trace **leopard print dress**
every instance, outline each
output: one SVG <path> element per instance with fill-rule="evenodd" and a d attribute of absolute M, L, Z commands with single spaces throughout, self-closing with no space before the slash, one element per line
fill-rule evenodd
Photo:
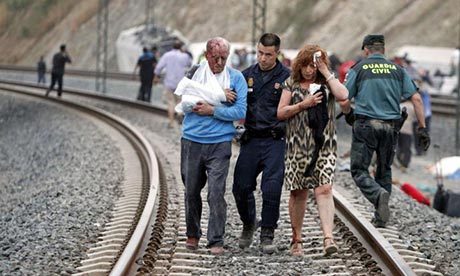
<path fill-rule="evenodd" d="M 335 125 L 335 99 L 332 93 L 326 87 L 327 101 L 327 110 L 329 119 L 323 133 L 325 138 L 324 143 L 320 150 L 316 165 L 313 170 L 312 175 L 305 177 L 304 172 L 312 160 L 314 152 L 315 144 L 312 134 L 312 129 L 309 128 L 308 115 L 308 109 L 303 111 L 288 119 L 286 129 L 285 177 L 285 186 L 288 190 L 313 189 L 321 185 L 328 184 L 333 184 L 335 167 L 337 156 L 337 139 Z M 291 105 L 301 102 L 309 91 L 301 88 L 299 83 L 295 83 L 290 78 L 283 83 L 284 88 L 292 92 Z"/>

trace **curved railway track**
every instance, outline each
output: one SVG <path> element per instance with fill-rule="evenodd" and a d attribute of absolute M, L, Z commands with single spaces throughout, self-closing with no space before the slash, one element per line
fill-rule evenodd
<path fill-rule="evenodd" d="M 434 114 L 446 116 L 453 117 L 457 116 L 457 110 L 458 101 L 456 95 L 432 95 L 432 111 Z M 36 68 L 28 66 L 6 65 L 0 65 L 0 70 L 24 73 L 24 72 L 36 74 Z M 117 72 L 107 72 L 106 75 L 107 78 L 115 80 L 125 80 L 127 81 L 138 80 L 138 76 L 133 76 L 133 74 Z M 98 72 L 94 71 L 79 70 L 73 69 L 66 70 L 66 75 L 73 76 L 85 77 L 96 78 Z"/>
<path fill-rule="evenodd" d="M 136 142 L 130 142 L 136 147 L 142 163 L 142 185 L 129 196 L 119 201 L 111 223 L 106 226 L 106 230 L 101 237 L 101 242 L 88 252 L 88 259 L 82 262 L 81 275 L 98 275 L 102 274 L 119 275 L 145 275 L 160 274 L 164 275 L 215 274 L 219 264 L 205 249 L 192 252 L 185 249 L 185 212 L 182 186 L 165 180 L 149 143 L 134 128 L 125 126 L 116 126 L 117 129 L 128 129 L 129 136 L 135 136 Z M 369 223 L 370 211 L 349 197 L 341 195 L 338 190 L 334 190 L 334 201 L 337 208 L 334 233 L 340 248 L 339 254 L 324 258 L 322 252 L 322 236 L 317 213 L 312 201 L 308 203 L 310 211 L 306 214 L 304 229 L 306 255 L 316 263 L 329 266 L 329 275 L 443 275 L 435 271 L 435 266 L 420 253 L 405 247 L 396 229 L 389 228 L 378 230 Z M 94 98 L 103 101 L 120 104 L 165 116 L 165 110 L 150 105 L 78 90 L 66 89 L 65 94 Z M 279 230 L 280 236 L 288 244 L 290 233 L 290 227 L 287 206 L 288 194 L 283 192 Z M 13 86 L 19 84 L 12 82 L 0 85 L 1 89 L 25 93 L 37 97 L 43 97 L 43 87 L 27 84 L 20 88 Z M 106 112 L 93 108 L 89 108 L 90 112 L 103 116 L 103 121 L 123 121 Z M 80 109 L 84 107 L 70 101 L 49 97 L 47 99 Z M 207 225 L 207 204 L 203 204 L 203 225 Z M 261 257 L 243 255 L 231 258 L 259 258 Z M 299 259 L 292 259 L 292 266 L 300 265 Z M 134 217 L 135 225 L 125 219 Z M 204 248 L 204 238 L 200 243 L 200 248 Z M 133 205 L 130 200 L 141 202 Z M 228 214 L 237 214 L 234 210 Z"/>
<path fill-rule="evenodd" d="M 125 162 L 126 180 L 121 186 L 122 196 L 116 201 L 111 220 L 105 227 L 105 231 L 101 233 L 98 243 L 87 252 L 88 258 L 82 262 L 82 266 L 78 268 L 84 275 L 103 273 L 117 275 L 126 275 L 134 265 L 136 256 L 138 255 L 145 238 L 147 230 L 151 223 L 155 206 L 162 198 L 158 199 L 158 190 L 164 189 L 164 182 L 160 181 L 160 173 L 156 156 L 151 146 L 139 132 L 127 122 L 105 111 L 66 100 L 59 100 L 55 98 L 47 98 L 47 99 L 99 119 L 118 131 L 127 141 L 126 147 L 131 149 L 123 149 Z M 1 86 L 2 90 L 23 94 L 29 96 L 43 98 L 43 96 L 36 93 L 12 86 Z"/>
<path fill-rule="evenodd" d="M 28 66 L 6 65 L 0 65 L 0 70 L 11 71 L 25 72 L 32 73 L 36 74 L 36 68 L 34 67 Z M 96 71 L 81 70 L 75 69 L 66 69 L 66 75 L 69 75 L 85 77 L 92 77 L 92 78 L 96 77 L 97 73 Z M 129 80 L 138 79 L 138 77 L 136 74 L 133 79 L 133 74 L 124 73 L 118 72 L 107 72 L 106 75 L 107 78 L 123 80 Z M 50 74 L 50 70 L 48 70 L 46 74 Z"/>

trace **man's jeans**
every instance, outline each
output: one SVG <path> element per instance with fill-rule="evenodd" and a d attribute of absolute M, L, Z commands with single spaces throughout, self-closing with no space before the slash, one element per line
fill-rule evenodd
<path fill-rule="evenodd" d="M 223 246 L 226 219 L 227 205 L 224 196 L 231 152 L 231 142 L 225 142 L 213 144 L 203 144 L 190 141 L 186 139 L 181 139 L 181 172 L 182 180 L 185 186 L 185 202 L 186 220 L 187 228 L 186 233 L 187 237 L 191 237 L 200 238 L 202 234 L 200 224 L 202 209 L 201 191 L 205 186 L 208 181 L 208 189 L 207 200 L 209 208 L 209 218 L 207 235 L 208 243 L 208 247 L 217 246 Z"/>
<path fill-rule="evenodd" d="M 241 220 L 246 225 L 256 223 L 256 207 L 254 193 L 257 183 L 257 176 L 262 172 L 261 186 L 263 205 L 262 203 L 261 222 L 261 227 L 272 228 L 276 228 L 279 215 L 280 200 L 284 176 L 284 163 L 285 143 L 285 139 L 261 138 L 251 138 L 247 143 L 242 145 L 235 169 L 234 174 L 233 192 Z"/>
<path fill-rule="evenodd" d="M 382 187 L 391 194 L 392 182 L 391 166 L 394 158 L 397 134 L 394 129 L 393 123 L 391 122 L 373 119 L 359 119 L 354 122 L 353 129 L 353 134 L 351 152 L 351 173 L 354 180 L 357 185 L 366 198 L 377 207 L 380 190 Z M 368 170 L 374 152 L 376 153 L 377 159 L 377 168 L 374 179 L 369 174 Z"/>

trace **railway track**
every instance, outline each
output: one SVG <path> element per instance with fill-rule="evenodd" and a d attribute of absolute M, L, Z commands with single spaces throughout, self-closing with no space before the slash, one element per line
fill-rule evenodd
<path fill-rule="evenodd" d="M 7 65 L 0 65 L 0 70 L 11 71 L 24 72 L 36 74 L 36 67 L 27 66 Z M 136 75 L 126 73 L 116 72 L 107 72 L 106 77 L 111 79 L 126 80 L 137 80 L 140 78 Z M 89 77 L 93 78 L 96 77 L 97 73 L 96 71 L 81 70 L 73 69 L 66 69 L 66 75 L 70 75 L 84 77 Z M 50 70 L 48 70 L 46 74 L 50 74 Z"/>
<path fill-rule="evenodd" d="M 160 181 L 160 173 L 156 156 L 151 146 L 141 134 L 127 122 L 105 111 L 66 100 L 59 100 L 55 98 L 47 98 L 47 99 L 96 118 L 104 122 L 119 132 L 124 138 L 121 149 L 125 163 L 126 179 L 121 186 L 122 196 L 116 201 L 110 222 L 105 225 L 105 230 L 101 234 L 97 243 L 87 253 L 88 258 L 82 262 L 82 266 L 77 269 L 82 272 L 75 275 L 91 275 L 100 273 L 104 274 L 125 275 L 134 267 L 135 258 L 139 253 L 152 218 L 155 207 L 162 198 L 156 195 L 162 193 L 165 183 Z M 43 98 L 43 96 L 36 93 L 36 91 L 10 85 L 0 87 L 4 90 L 29 96 Z"/>
<path fill-rule="evenodd" d="M 121 200 L 117 205 L 112 222 L 106 225 L 106 230 L 101 236 L 101 241 L 88 251 L 88 259 L 83 261 L 80 270 L 82 275 L 153 275 L 225 274 L 220 263 L 226 263 L 228 258 L 236 259 L 243 258 L 255 261 L 261 257 L 250 252 L 227 256 L 214 257 L 205 248 L 205 237 L 200 241 L 200 250 L 191 252 L 185 248 L 185 212 L 183 196 L 183 186 L 174 181 L 166 181 L 146 138 L 137 138 L 138 152 L 142 164 L 142 180 L 136 180 L 142 183 L 127 197 Z M 443 275 L 435 271 L 435 267 L 431 261 L 423 258 L 423 254 L 405 245 L 396 229 L 389 228 L 377 230 L 369 222 L 372 215 L 367 207 L 335 189 L 334 199 L 337 210 L 336 214 L 334 235 L 340 248 L 338 254 L 328 257 L 322 255 L 322 235 L 314 202 L 310 199 L 304 225 L 304 246 L 306 250 L 306 258 L 312 259 L 313 267 L 327 267 L 327 274 L 335 275 Z M 125 105 L 163 116 L 167 113 L 163 109 L 149 105 L 77 90 L 66 89 L 65 95 L 96 98 L 101 101 Z M 289 244 L 290 236 L 290 226 L 288 214 L 288 194 L 283 192 L 279 229 L 278 227 L 279 244 Z M 14 87 L 12 82 L 0 86 L 2 90 L 19 91 L 27 90 L 28 95 L 43 97 L 43 87 L 38 88 L 30 84 L 23 88 Z M 46 99 L 78 108 L 83 108 L 70 101 L 50 97 Z M 116 120 L 115 116 L 90 107 L 92 113 L 106 113 L 105 121 Z M 293 257 L 287 262 L 294 267 L 302 265 L 303 261 Z M 203 225 L 207 226 L 207 204 L 203 202 Z M 227 225 L 228 231 L 239 232 L 241 225 Z M 229 216 L 237 213 L 234 205 L 229 204 Z M 134 128 L 130 128 L 130 137 L 139 134 Z M 286 255 L 288 250 L 280 247 L 278 253 Z M 276 268 L 276 254 L 271 261 Z M 312 274 L 320 274 L 323 272 L 314 270 Z M 178 160 L 170 166 L 179 166 Z M 128 127 L 116 126 L 117 130 Z M 158 160 L 164 160 L 168 157 L 162 156 Z M 138 202 L 131 205 L 131 200 Z M 131 221 L 138 221 L 135 226 Z M 128 222 L 129 217 L 135 219 Z"/>
<path fill-rule="evenodd" d="M 458 103 L 457 97 L 454 95 L 432 95 L 432 111 L 434 114 L 446 116 L 451 117 L 456 117 L 457 115 L 456 110 Z M 36 68 L 28 66 L 4 65 L 0 65 L 0 70 L 24 73 L 24 72 L 36 74 Z M 107 72 L 106 75 L 107 78 L 115 80 L 122 80 L 129 81 L 138 80 L 138 75 L 134 76 L 133 74 L 117 72 Z M 70 76 L 74 76 L 94 78 L 98 75 L 96 71 L 77 70 L 73 69 L 66 70 L 66 75 Z"/>

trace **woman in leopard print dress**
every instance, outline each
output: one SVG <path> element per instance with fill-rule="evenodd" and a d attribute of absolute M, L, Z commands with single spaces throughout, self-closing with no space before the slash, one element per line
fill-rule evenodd
<path fill-rule="evenodd" d="M 334 175 L 337 145 L 335 129 L 335 98 L 339 101 L 346 100 L 348 96 L 348 91 L 328 70 L 329 62 L 326 51 L 315 45 L 306 45 L 299 52 L 293 64 L 291 76 L 283 85 L 283 90 L 277 113 L 278 119 L 287 120 L 286 137 L 285 170 L 285 185 L 290 191 L 289 208 L 292 230 L 291 255 L 302 255 L 302 226 L 305 212 L 308 190 L 313 188 L 317 204 L 324 238 L 324 254 L 334 254 L 338 249 L 332 235 L 334 214 L 335 210 L 332 194 L 332 187 Z"/>

